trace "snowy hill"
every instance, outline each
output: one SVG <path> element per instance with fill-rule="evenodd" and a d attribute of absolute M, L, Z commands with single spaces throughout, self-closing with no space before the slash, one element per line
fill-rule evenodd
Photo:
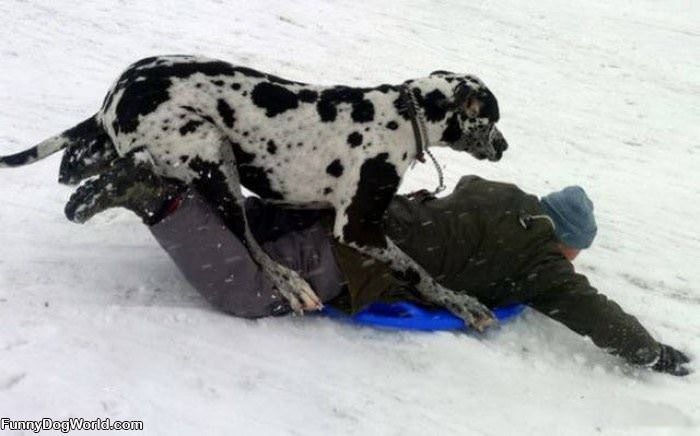
<path fill-rule="evenodd" d="M 185 282 L 139 221 L 128 212 L 112 210 L 81 226 L 66 221 L 61 210 L 72 190 L 57 183 L 58 156 L 22 169 L 0 171 L 0 417 L 35 419 L 76 417 L 143 420 L 148 435 L 477 435 L 700 434 L 700 253 L 700 3 L 685 1 L 591 1 L 577 5 L 565 0 L 522 1 L 406 0 L 365 1 L 335 0 L 270 1 L 2 0 L 0 8 L 0 155 L 22 150 L 94 113 L 111 83 L 126 65 L 146 55 L 174 53 L 205 54 L 306 82 L 362 85 L 399 82 L 440 69 L 479 74 L 499 98 L 502 130 L 512 147 L 499 164 L 483 163 L 449 151 L 437 150 L 451 187 L 464 173 L 513 182 L 539 195 L 572 184 L 583 184 L 595 202 L 600 230 L 596 245 L 577 260 L 577 268 L 598 288 L 640 319 L 657 338 L 691 354 L 696 373 L 681 379 L 635 370 L 533 310 L 488 335 L 391 333 L 347 326 L 312 317 L 246 321 L 215 312 Z M 402 190 L 435 187 L 434 170 L 425 164 L 408 173 Z"/>

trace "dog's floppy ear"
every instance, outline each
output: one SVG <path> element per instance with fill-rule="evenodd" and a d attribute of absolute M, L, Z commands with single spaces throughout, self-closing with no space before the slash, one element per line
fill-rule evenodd
<path fill-rule="evenodd" d="M 460 83 L 455 89 L 452 99 L 444 101 L 443 107 L 448 110 L 461 110 L 470 118 L 485 117 L 493 122 L 497 122 L 499 118 L 499 110 L 497 101 L 492 93 L 487 89 L 475 90 L 465 83 Z"/>
<path fill-rule="evenodd" d="M 473 93 L 470 87 L 464 83 L 460 83 L 455 89 L 451 98 L 448 98 L 441 102 L 441 104 L 445 109 L 450 110 L 456 110 L 462 108 L 464 104 L 468 101 L 470 97 Z"/>

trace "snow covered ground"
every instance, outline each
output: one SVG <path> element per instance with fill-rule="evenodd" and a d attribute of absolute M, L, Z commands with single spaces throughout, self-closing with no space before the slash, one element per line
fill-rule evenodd
<path fill-rule="evenodd" d="M 501 128 L 512 147 L 499 164 L 481 163 L 449 151 L 437 151 L 451 186 L 465 173 L 514 182 L 539 195 L 575 183 L 583 185 L 595 201 L 600 229 L 596 247 L 581 256 L 577 266 L 600 289 L 636 316 L 661 340 L 687 351 L 700 365 L 700 225 L 700 3 L 691 1 L 609 0 L 577 4 L 564 0 L 517 1 L 413 0 L 358 1 L 344 0 L 259 1 L 1 0 L 0 5 L 0 155 L 22 150 L 94 113 L 115 76 L 130 62 L 151 54 L 202 53 L 307 82 L 357 84 L 396 83 L 440 69 L 478 73 L 498 96 L 502 112 Z M 105 417 L 144 420 L 146 435 L 359 435 L 700 434 L 700 373 L 681 379 L 635 370 L 533 311 L 488 335 L 391 333 L 347 326 L 312 317 L 246 321 L 214 312 L 184 281 L 138 220 L 125 211 L 109 211 L 83 226 L 69 223 L 61 212 L 71 190 L 56 183 L 58 156 L 27 168 L 0 171 L 0 417 L 27 418 Z M 408 174 L 403 190 L 435 186 L 434 170 L 425 164 Z"/>

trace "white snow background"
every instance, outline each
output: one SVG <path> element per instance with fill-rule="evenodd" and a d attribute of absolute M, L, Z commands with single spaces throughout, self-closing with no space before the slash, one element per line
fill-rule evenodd
<path fill-rule="evenodd" d="M 113 209 L 82 226 L 68 222 L 61 211 L 72 189 L 56 184 L 59 155 L 22 169 L 0 170 L 0 416 L 27 419 L 81 417 L 143 420 L 148 435 L 477 435 L 700 434 L 700 254 L 700 3 L 696 1 L 632 1 L 502 0 L 264 1 L 0 0 L 0 155 L 20 151 L 81 121 L 98 109 L 109 86 L 126 65 L 148 55 L 180 53 L 209 55 L 300 81 L 328 84 L 370 85 L 401 82 L 439 69 L 478 74 L 498 97 L 501 109 L 500 126 L 511 146 L 501 163 L 483 163 L 448 150 L 437 150 L 451 188 L 464 173 L 513 182 L 539 195 L 572 184 L 584 185 L 595 203 L 600 230 L 595 246 L 575 262 L 597 288 L 635 315 L 659 339 L 689 353 L 695 373 L 683 379 L 636 370 L 532 310 L 489 335 L 388 332 L 339 324 L 317 317 L 243 320 L 215 312 L 184 280 L 132 213 Z M 435 187 L 434 168 L 423 164 L 407 174 L 402 191 Z"/>

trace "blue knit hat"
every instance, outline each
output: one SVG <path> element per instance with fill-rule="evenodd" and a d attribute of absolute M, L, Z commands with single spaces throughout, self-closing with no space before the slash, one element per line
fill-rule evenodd
<path fill-rule="evenodd" d="M 541 203 L 547 215 L 551 217 L 555 225 L 555 234 L 565 245 L 578 249 L 584 249 L 590 247 L 597 233 L 597 227 L 593 211 L 593 204 L 586 194 L 583 188 L 576 186 L 569 186 L 560 191 L 551 193 L 541 199 Z"/>

